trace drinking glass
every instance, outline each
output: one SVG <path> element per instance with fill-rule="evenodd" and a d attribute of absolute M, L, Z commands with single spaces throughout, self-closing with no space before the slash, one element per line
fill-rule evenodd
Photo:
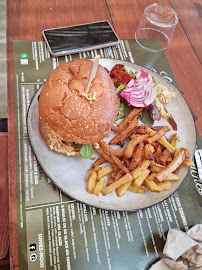
<path fill-rule="evenodd" d="M 148 6 L 145 9 L 137 29 L 135 33 L 135 38 L 138 44 L 142 47 L 153 52 L 161 51 L 166 49 L 169 45 L 176 26 L 178 22 L 178 16 L 175 10 L 170 7 L 160 4 L 156 3 Z"/>

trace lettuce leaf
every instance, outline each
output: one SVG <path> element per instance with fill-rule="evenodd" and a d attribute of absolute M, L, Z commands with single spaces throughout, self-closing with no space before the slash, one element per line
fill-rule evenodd
<path fill-rule="evenodd" d="M 151 126 L 154 124 L 154 120 L 151 115 L 150 109 L 144 109 L 143 111 L 142 109 L 141 117 L 139 118 L 142 123 L 146 125 Z"/>
<path fill-rule="evenodd" d="M 92 155 L 93 153 L 93 149 L 92 145 L 88 144 L 83 144 L 82 148 L 81 146 L 80 152 L 81 156 L 85 159 L 89 159 Z"/>

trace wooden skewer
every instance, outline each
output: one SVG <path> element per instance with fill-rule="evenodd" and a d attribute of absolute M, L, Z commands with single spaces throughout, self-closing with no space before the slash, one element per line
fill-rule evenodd
<path fill-rule="evenodd" d="M 97 70 L 99 62 L 100 56 L 101 55 L 96 55 L 98 56 L 95 56 L 92 62 L 93 62 L 91 70 L 89 77 L 88 83 L 86 88 L 85 91 L 87 94 L 89 91 L 89 89 L 92 81 L 95 77 Z"/>

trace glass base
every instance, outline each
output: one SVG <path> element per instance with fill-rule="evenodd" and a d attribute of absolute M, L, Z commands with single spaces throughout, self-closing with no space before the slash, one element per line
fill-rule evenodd
<path fill-rule="evenodd" d="M 138 29 L 135 34 L 135 39 L 138 44 L 143 48 L 150 51 L 155 52 L 162 51 L 166 49 L 169 45 L 170 41 L 166 34 L 160 31 L 150 28 L 140 28 L 142 29 Z M 155 40 L 157 41 L 155 42 L 149 42 L 150 39 Z M 149 41 L 147 42 L 146 42 L 147 40 Z"/>

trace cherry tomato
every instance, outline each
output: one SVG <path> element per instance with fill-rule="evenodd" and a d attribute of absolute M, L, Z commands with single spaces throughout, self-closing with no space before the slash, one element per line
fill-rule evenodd
<path fill-rule="evenodd" d="M 133 77 L 129 75 L 126 71 L 121 71 L 119 72 L 114 74 L 115 77 L 121 82 L 129 83 L 129 82 Z"/>
<path fill-rule="evenodd" d="M 112 69 L 110 73 L 110 77 L 113 78 L 114 78 L 114 74 L 118 72 L 119 71 L 121 71 L 124 67 L 124 65 L 120 64 L 116 64 Z"/>
<path fill-rule="evenodd" d="M 122 70 L 124 67 L 124 65 L 120 64 L 116 64 L 112 69 L 110 73 L 110 77 L 113 79 L 116 78 L 116 85 L 118 85 L 123 82 L 125 83 L 129 83 L 129 82 L 133 77 L 128 74 L 127 72 Z M 118 83 L 117 81 L 118 79 Z"/>

